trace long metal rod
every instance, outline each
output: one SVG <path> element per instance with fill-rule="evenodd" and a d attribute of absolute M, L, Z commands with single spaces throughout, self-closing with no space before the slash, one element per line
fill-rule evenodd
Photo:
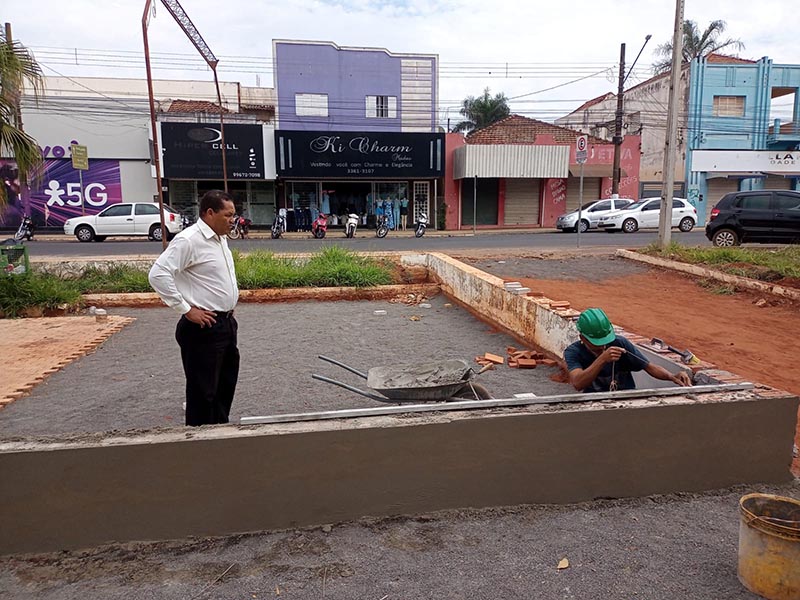
<path fill-rule="evenodd" d="M 222 155 L 222 163 L 223 173 L 224 191 L 228 194 L 228 176 L 226 154 L 226 145 L 224 128 L 223 109 L 217 73 L 216 62 L 212 67 L 219 107 L 220 131 Z"/>
<path fill-rule="evenodd" d="M 152 0 L 146 0 L 145 7 L 142 19 L 142 24 L 144 47 L 144 53 L 148 90 L 148 95 L 150 111 L 151 131 L 153 139 L 153 163 L 155 167 L 160 219 L 162 236 L 162 250 L 166 250 L 167 244 L 167 235 L 164 214 L 164 209 L 159 147 L 158 140 L 154 94 L 150 58 L 148 36 L 148 15 L 151 8 L 151 4 Z"/>
<path fill-rule="evenodd" d="M 416 413 L 468 410 L 535 405 L 540 404 L 583 403 L 607 400 L 618 400 L 674 396 L 705 393 L 738 391 L 753 389 L 755 384 L 747 382 L 737 384 L 724 384 L 618 391 L 614 392 L 582 393 L 525 398 L 459 401 L 453 402 L 401 405 L 388 407 L 378 407 L 317 412 L 245 417 L 240 418 L 240 425 L 250 425 L 309 421 Z"/>

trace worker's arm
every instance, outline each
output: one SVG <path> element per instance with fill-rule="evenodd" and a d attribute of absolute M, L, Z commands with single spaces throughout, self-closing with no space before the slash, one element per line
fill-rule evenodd
<path fill-rule="evenodd" d="M 679 386 L 692 386 L 692 382 L 690 377 L 684 370 L 676 374 L 671 373 L 662 367 L 651 363 L 650 362 L 644 370 L 651 376 L 660 380 L 671 381 Z"/>
<path fill-rule="evenodd" d="M 599 375 L 604 366 L 610 362 L 616 362 L 625 351 L 623 348 L 616 346 L 610 346 L 599 355 L 588 368 L 584 369 L 580 368 L 574 368 L 569 371 L 569 379 L 574 388 L 579 391 L 583 391 L 591 385 Z"/>

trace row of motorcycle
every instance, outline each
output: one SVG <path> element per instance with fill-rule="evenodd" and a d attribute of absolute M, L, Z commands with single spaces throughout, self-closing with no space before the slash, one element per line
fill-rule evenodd
<path fill-rule="evenodd" d="M 277 213 L 271 229 L 271 239 L 279 239 L 286 230 L 286 209 L 281 208 Z M 321 239 L 327 235 L 328 222 L 325 214 L 320 213 L 316 220 L 312 222 L 311 231 L 314 238 Z M 350 212 L 345 221 L 344 234 L 346 238 L 354 238 L 360 221 L 360 216 Z M 414 234 L 418 239 L 424 235 L 428 225 L 428 216 L 424 212 L 419 215 L 414 227 Z M 388 220 L 385 215 L 378 215 L 376 222 L 376 237 L 385 238 L 389 231 Z"/>

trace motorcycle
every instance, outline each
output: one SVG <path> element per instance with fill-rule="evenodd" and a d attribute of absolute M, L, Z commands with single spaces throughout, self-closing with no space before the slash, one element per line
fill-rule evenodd
<path fill-rule="evenodd" d="M 25 239 L 29 241 L 34 237 L 35 226 L 31 217 L 27 215 L 24 215 L 17 231 L 14 235 L 14 239 L 17 241 L 21 241 Z"/>
<path fill-rule="evenodd" d="M 416 238 L 422 237 L 425 233 L 427 227 L 428 221 L 427 213 L 421 212 L 418 217 L 416 225 L 414 234 Z"/>
<path fill-rule="evenodd" d="M 187 213 L 181 213 L 181 221 L 182 229 L 186 229 L 191 226 L 194 222 L 193 216 Z"/>
<path fill-rule="evenodd" d="M 385 238 L 389 231 L 388 222 L 388 218 L 384 215 L 378 215 L 376 222 L 376 236 L 379 238 Z"/>
<path fill-rule="evenodd" d="M 238 239 L 240 236 L 243 240 L 247 238 L 252 221 L 242 216 L 234 215 L 234 222 L 228 235 L 232 239 Z"/>
<path fill-rule="evenodd" d="M 358 214 L 351 213 L 347 215 L 345 227 L 345 236 L 348 238 L 354 238 L 360 218 Z"/>
<path fill-rule="evenodd" d="M 324 214 L 320 213 L 318 217 L 312 224 L 312 233 L 313 237 L 317 239 L 321 239 L 325 237 L 327 229 L 327 219 Z"/>
<path fill-rule="evenodd" d="M 271 228 L 271 239 L 279 239 L 286 230 L 286 209 L 281 207 L 275 217 L 274 221 Z"/>

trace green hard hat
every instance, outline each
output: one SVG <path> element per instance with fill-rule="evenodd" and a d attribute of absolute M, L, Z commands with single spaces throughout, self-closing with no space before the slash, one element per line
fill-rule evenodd
<path fill-rule="evenodd" d="M 577 321 L 577 330 L 592 344 L 598 346 L 603 346 L 615 340 L 616 336 L 612 325 L 604 311 L 598 308 L 589 308 L 582 312 Z"/>

